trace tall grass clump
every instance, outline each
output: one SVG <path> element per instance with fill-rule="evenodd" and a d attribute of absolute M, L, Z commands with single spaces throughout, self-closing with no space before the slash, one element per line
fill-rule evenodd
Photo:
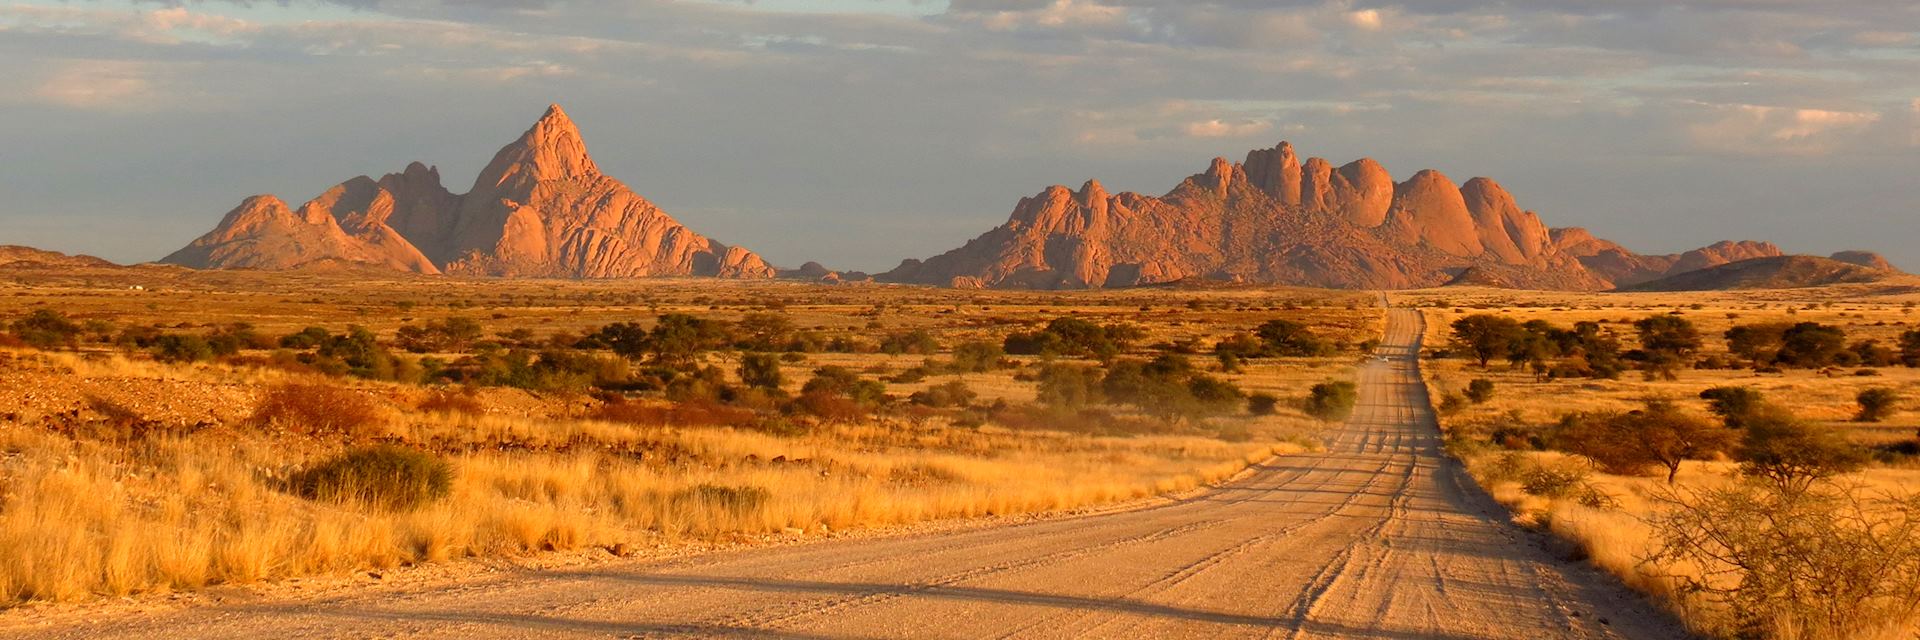
<path fill-rule="evenodd" d="M 253 421 L 258 425 L 318 436 L 338 435 L 353 439 L 372 437 L 383 415 L 374 403 L 360 394 L 329 384 L 303 383 L 285 383 L 268 387 L 255 406 Z"/>
<path fill-rule="evenodd" d="M 452 484 L 453 470 L 448 462 L 429 453 L 397 446 L 384 445 L 351 450 L 327 459 L 294 475 L 288 484 L 297 495 L 315 500 L 357 503 L 394 511 L 410 511 L 447 497 Z"/>

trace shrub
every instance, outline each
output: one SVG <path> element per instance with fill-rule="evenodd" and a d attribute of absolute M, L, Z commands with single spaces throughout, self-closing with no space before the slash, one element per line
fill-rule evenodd
<path fill-rule="evenodd" d="M 1250 414 L 1258 416 L 1274 415 L 1278 412 L 1279 398 L 1273 394 L 1261 392 L 1256 392 L 1248 396 L 1248 410 Z"/>
<path fill-rule="evenodd" d="M 962 406 L 970 405 L 977 396 L 965 383 L 959 380 L 954 380 L 913 393 L 908 400 L 915 404 L 939 408 Z"/>
<path fill-rule="evenodd" d="M 1765 407 L 1764 399 L 1760 392 L 1750 387 L 1721 386 L 1708 389 L 1700 393 L 1700 397 L 1708 401 L 1710 410 L 1721 418 L 1728 428 L 1743 428 L 1747 419 L 1753 416 Z"/>
<path fill-rule="evenodd" d="M 450 492 L 453 473 L 449 462 L 429 453 L 397 446 L 384 445 L 351 450 L 320 462 L 292 476 L 288 483 L 295 494 L 314 500 L 357 503 L 372 507 L 398 511 L 409 511 L 443 498 Z"/>
<path fill-rule="evenodd" d="M 1466 398 L 1473 403 L 1482 404 L 1491 400 L 1495 393 L 1495 383 L 1491 380 L 1483 378 L 1477 378 L 1470 381 L 1465 393 Z"/>
<path fill-rule="evenodd" d="M 889 355 L 913 354 L 922 355 L 927 355 L 935 353 L 940 349 L 940 344 L 931 334 L 924 330 L 916 330 L 908 332 L 891 334 L 882 339 L 879 345 L 880 352 Z"/>
<path fill-rule="evenodd" d="M 1055 364 L 1044 367 L 1039 375 L 1038 400 L 1051 407 L 1076 410 L 1101 401 L 1103 397 L 1101 375 L 1092 367 Z"/>
<path fill-rule="evenodd" d="M 1854 419 L 1858 422 L 1881 422 L 1894 413 L 1898 408 L 1900 398 L 1897 391 L 1891 388 L 1877 387 L 1864 390 L 1857 394 L 1856 399 L 1859 409 Z"/>
<path fill-rule="evenodd" d="M 251 420 L 262 426 L 274 426 L 318 436 L 339 435 L 355 438 L 367 437 L 381 418 L 381 411 L 369 400 L 356 392 L 325 384 L 290 383 L 270 387 L 256 404 Z"/>
<path fill-rule="evenodd" d="M 14 337 L 27 344 L 38 348 L 49 349 L 74 346 L 83 328 L 62 313 L 48 309 L 39 309 L 24 317 L 13 321 L 10 326 L 10 331 Z"/>
<path fill-rule="evenodd" d="M 1770 409 L 1752 414 L 1744 423 L 1741 453 L 1742 474 L 1763 480 L 1777 487 L 1781 493 L 1802 493 L 1817 482 L 1858 469 L 1864 462 L 1864 456 L 1848 442 L 1838 430 L 1809 425 L 1780 410 Z"/>
<path fill-rule="evenodd" d="M 1274 319 L 1266 322 L 1255 330 L 1255 334 L 1263 344 L 1265 354 L 1276 356 L 1292 356 L 1297 357 L 1330 355 L 1335 349 L 1331 343 L 1317 336 L 1304 324 L 1286 319 Z"/>
<path fill-rule="evenodd" d="M 743 384 L 749 387 L 767 389 L 779 389 L 784 381 L 779 358 L 771 354 L 754 353 L 743 356 L 738 372 Z"/>
<path fill-rule="evenodd" d="M 983 341 L 969 341 L 954 347 L 951 370 L 957 372 L 987 372 L 998 368 L 1005 353 L 1001 346 Z"/>
<path fill-rule="evenodd" d="M 208 360 L 214 357 L 214 349 L 200 336 L 188 334 L 167 334 L 158 337 L 154 342 L 153 351 L 155 358 L 163 362 L 195 362 Z"/>
<path fill-rule="evenodd" d="M 1664 468 L 1669 485 L 1673 482 L 1683 461 L 1705 459 L 1723 452 L 1732 444 L 1733 432 L 1686 414 L 1669 402 L 1652 399 L 1643 409 L 1625 413 L 1571 415 L 1564 418 L 1556 431 L 1556 441 L 1567 451 L 1590 458 L 1610 473 L 1631 474 L 1652 467 Z"/>
<path fill-rule="evenodd" d="M 1660 546 L 1648 565 L 1688 567 L 1672 576 L 1682 592 L 1707 601 L 1726 617 L 1708 630 L 1719 636 L 1751 638 L 1800 638 L 1824 640 L 1909 636 L 1911 619 L 1920 607 L 1920 500 L 1862 496 L 1836 487 L 1810 492 L 1790 492 L 1766 483 L 1746 483 L 1669 496 L 1651 523 Z"/>
<path fill-rule="evenodd" d="M 1357 400 L 1357 386 L 1351 381 L 1337 381 L 1317 384 L 1310 389 L 1310 394 L 1305 403 L 1304 409 L 1307 414 L 1324 421 L 1332 422 L 1344 420 L 1351 415 Z"/>
<path fill-rule="evenodd" d="M 1518 474 L 1522 490 L 1529 494 L 1538 496 L 1556 498 L 1566 497 L 1585 487 L 1590 474 L 1587 469 L 1573 464 L 1536 464 Z"/>

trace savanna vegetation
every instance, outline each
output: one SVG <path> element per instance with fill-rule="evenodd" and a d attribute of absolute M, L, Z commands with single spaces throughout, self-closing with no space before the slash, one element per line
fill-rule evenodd
<path fill-rule="evenodd" d="M 541 283 L 208 273 L 130 289 L 120 282 L 0 282 L 0 438 L 0 601 L 66 601 L 371 570 L 469 558 L 528 558 L 551 552 L 606 558 L 693 541 L 752 541 L 940 519 L 1072 509 L 1184 490 L 1223 478 L 1268 455 L 1309 447 L 1339 389 L 1382 321 L 1364 295 L 1253 289 L 1054 294 L 677 281 Z"/>
<path fill-rule="evenodd" d="M 1429 317 L 1427 380 L 1439 405 L 1450 451 L 1524 524 L 1541 527 L 1573 542 L 1589 560 L 1670 606 L 1692 629 L 1708 636 L 1734 638 L 1912 638 L 1920 614 L 1920 433 L 1900 402 L 1920 385 L 1905 347 L 1920 341 L 1912 316 L 1914 305 L 1896 293 L 1832 299 L 1826 291 L 1696 294 L 1571 295 L 1456 290 L 1408 295 Z"/>

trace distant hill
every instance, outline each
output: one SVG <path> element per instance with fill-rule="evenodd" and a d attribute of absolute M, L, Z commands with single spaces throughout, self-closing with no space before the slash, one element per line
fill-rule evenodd
<path fill-rule="evenodd" d="M 109 261 L 89 255 L 73 255 L 16 245 L 0 245 L 0 266 L 26 267 L 31 266 L 64 267 L 109 267 L 117 265 Z"/>
<path fill-rule="evenodd" d="M 1794 255 L 1750 259 L 1688 272 L 1622 288 L 1621 291 L 1700 291 L 1802 288 L 1841 284 L 1857 284 L 1877 282 L 1900 274 L 1897 270 L 1875 268 L 1834 259 L 1811 256 Z"/>

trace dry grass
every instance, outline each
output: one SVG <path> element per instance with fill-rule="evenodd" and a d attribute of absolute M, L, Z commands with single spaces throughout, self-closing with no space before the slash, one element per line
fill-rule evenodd
<path fill-rule="evenodd" d="M 1322 426 L 1290 407 L 1270 416 L 1233 418 L 1232 436 L 1190 427 L 1136 438 L 953 424 L 949 413 L 909 412 L 842 423 L 789 422 L 738 408 L 641 400 L 609 403 L 585 395 L 500 389 L 452 390 L 330 379 L 241 364 L 166 365 L 93 346 L 86 354 L 1 350 L 0 402 L 0 602 L 69 601 L 483 557 L 518 557 L 554 550 L 627 550 L 693 540 L 747 541 L 768 536 L 1085 507 L 1186 490 L 1222 479 L 1275 452 L 1296 451 Z M 0 283 L 0 293 L 24 310 L 47 305 L 86 319 L 187 330 L 246 320 L 268 335 L 356 323 L 389 337 L 398 325 L 457 315 L 481 319 L 491 333 L 526 328 L 542 336 L 677 311 L 728 320 L 778 307 L 802 330 L 869 339 L 895 330 L 926 329 L 946 346 L 1036 327 L 1060 316 L 1135 323 L 1148 335 L 1132 357 L 1145 357 L 1156 344 L 1193 344 L 1203 365 L 1212 340 L 1280 316 L 1311 323 L 1329 339 L 1357 342 L 1378 335 L 1382 318 L 1365 295 L 1280 289 L 1079 293 L 993 292 L 701 281 L 534 282 L 207 273 L 141 269 L 82 278 L 52 274 Z M 304 499 L 291 481 L 328 458 L 370 441 L 430 451 L 451 463 L 446 497 L 402 510 L 343 499 Z M 1247 389 L 1295 399 L 1315 383 L 1352 376 L 1351 358 L 1258 360 L 1227 378 Z M 1036 359 L 1016 356 L 1017 367 L 888 385 L 894 398 L 957 379 L 979 394 L 979 404 L 1032 402 L 1033 382 L 1016 379 Z M 817 367 L 838 364 L 878 379 L 920 365 L 928 356 L 809 352 L 784 365 L 790 393 Z M 84 429 L 48 427 L 99 421 L 100 407 L 72 409 L 83 398 L 104 398 L 154 428 L 103 439 Z M 733 361 L 711 358 L 732 376 Z"/>
<path fill-rule="evenodd" d="M 1759 375 L 1747 370 L 1681 370 L 1677 380 L 1647 380 L 1631 370 L 1618 380 L 1536 380 L 1532 373 L 1497 363 L 1485 370 L 1463 359 L 1427 360 L 1424 371 L 1434 398 L 1463 393 L 1470 379 L 1483 378 L 1496 382 L 1495 398 L 1441 418 L 1447 427 L 1504 421 L 1546 426 L 1568 412 L 1628 410 L 1653 397 L 1674 399 L 1703 416 L 1707 407 L 1697 394 L 1715 386 L 1750 386 L 1808 419 L 1848 430 L 1865 446 L 1915 438 L 1916 413 L 1900 413 L 1885 426 L 1865 427 L 1851 423 L 1857 391 L 1870 387 L 1893 387 L 1920 398 L 1920 370 L 1897 367 L 1879 369 L 1874 376 L 1856 376 L 1851 369 L 1837 375 L 1803 370 Z M 1445 345 L 1451 320 L 1472 313 L 1497 313 L 1523 320 L 1544 319 L 1564 326 L 1582 320 L 1603 321 L 1631 343 L 1631 320 L 1653 314 L 1679 311 L 1701 326 L 1710 353 L 1726 351 L 1720 333 L 1735 324 L 1787 320 L 1820 322 L 1845 326 L 1851 339 L 1877 338 L 1886 344 L 1917 323 L 1906 303 L 1912 295 L 1837 295 L 1831 290 L 1690 294 L 1574 294 L 1471 290 L 1438 290 L 1401 294 L 1399 302 L 1425 306 L 1428 346 Z M 1648 562 L 1660 545 L 1650 519 L 1659 513 L 1670 490 L 1661 479 L 1591 473 L 1584 483 L 1611 499 L 1608 505 L 1583 504 L 1578 496 L 1542 496 L 1526 492 L 1504 467 L 1563 463 L 1568 456 L 1550 451 L 1506 452 L 1483 447 L 1455 448 L 1478 480 L 1525 525 L 1541 527 L 1579 546 L 1590 562 L 1667 605 L 1699 633 L 1726 635 L 1732 613 L 1680 588 L 1680 577 L 1702 578 L 1700 567 Z M 1876 464 L 1845 479 L 1865 494 L 1902 496 L 1920 493 L 1920 474 L 1912 463 Z M 1677 483 L 1686 491 L 1725 486 L 1735 482 L 1736 464 L 1725 461 L 1686 462 Z M 1911 627 L 1879 637 L 1911 637 L 1920 627 Z M 1795 631 L 1777 632 L 1771 637 L 1798 638 Z"/>

